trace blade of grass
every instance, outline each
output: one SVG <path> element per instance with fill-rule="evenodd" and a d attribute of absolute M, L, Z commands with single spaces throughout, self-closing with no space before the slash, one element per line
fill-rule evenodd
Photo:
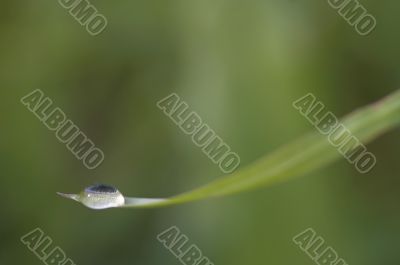
<path fill-rule="evenodd" d="M 185 193 L 151 203 L 131 205 L 134 207 L 158 207 L 176 204 L 180 204 L 203 199 L 228 195 L 278 183 L 300 176 L 322 167 L 332 162 L 341 157 L 341 154 L 328 141 L 327 137 L 322 135 L 316 130 L 308 134 L 297 140 L 260 159 L 252 164 L 229 175 L 211 182 L 206 185 Z M 380 135 L 400 124 L 400 89 L 389 96 L 380 101 L 360 109 L 347 116 L 341 121 L 359 140 L 365 144 Z"/>

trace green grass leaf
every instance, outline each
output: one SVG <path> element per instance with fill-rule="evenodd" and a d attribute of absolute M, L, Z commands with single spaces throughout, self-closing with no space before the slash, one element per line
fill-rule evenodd
<path fill-rule="evenodd" d="M 185 203 L 208 198 L 229 195 L 250 190 L 256 188 L 267 187 L 274 184 L 282 182 L 304 175 L 335 161 L 340 158 L 344 159 L 337 149 L 330 144 L 326 136 L 322 135 L 316 130 L 262 158 L 250 165 L 237 171 L 230 175 L 222 177 L 202 187 L 164 200 L 153 204 L 143 205 L 143 207 L 151 207 L 162 206 Z M 347 116 L 341 121 L 362 143 L 366 144 L 377 137 L 400 124 L 400 89 L 389 96 L 377 102 L 366 107 L 362 108 Z"/>
<path fill-rule="evenodd" d="M 304 175 L 335 161 L 340 158 L 345 159 L 334 146 L 330 144 L 326 135 L 323 135 L 315 128 L 314 131 L 262 158 L 250 165 L 238 170 L 230 175 L 224 176 L 203 186 L 188 192 L 168 198 L 160 199 L 151 199 L 124 197 L 126 201 L 121 205 L 121 198 L 122 194 L 118 193 L 111 196 L 107 194 L 95 194 L 89 195 L 84 192 L 79 195 L 69 194 L 59 194 L 65 197 L 78 201 L 90 208 L 101 209 L 118 207 L 129 208 L 142 208 L 159 207 L 186 203 L 203 199 L 224 196 L 268 186 L 286 181 Z M 380 101 L 360 109 L 345 117 L 341 122 L 355 136 L 364 144 L 369 142 L 384 133 L 400 124 L 400 89 L 394 93 Z"/>

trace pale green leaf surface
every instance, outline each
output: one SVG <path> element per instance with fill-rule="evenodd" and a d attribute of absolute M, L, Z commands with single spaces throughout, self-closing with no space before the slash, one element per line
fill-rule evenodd
<path fill-rule="evenodd" d="M 184 203 L 203 199 L 213 197 L 223 196 L 245 191 L 256 188 L 267 187 L 273 184 L 281 182 L 304 175 L 335 161 L 340 158 L 344 159 L 337 149 L 330 144 L 326 136 L 321 134 L 316 128 L 314 131 L 262 158 L 250 165 L 237 171 L 230 175 L 222 177 L 206 185 L 185 193 L 154 203 L 139 205 L 135 207 L 153 207 Z M 341 121 L 362 143 L 366 144 L 375 138 L 400 124 L 400 90 L 375 103 L 360 109 L 347 116 Z"/>
<path fill-rule="evenodd" d="M 98 209 L 102 209 L 118 207 L 129 208 L 142 208 L 159 207 L 177 204 L 181 204 L 208 198 L 230 195 L 235 193 L 242 192 L 257 188 L 265 187 L 307 174 L 339 159 L 345 159 L 334 146 L 331 145 L 327 135 L 322 135 L 315 127 L 313 132 L 309 133 L 295 141 L 284 146 L 274 152 L 243 168 L 238 170 L 230 175 L 224 176 L 203 186 L 188 192 L 168 198 L 157 199 L 153 198 L 142 198 L 124 197 L 126 202 L 109 207 L 115 202 L 107 201 L 107 194 L 101 196 L 100 201 L 105 201 L 105 206 L 95 200 L 89 195 L 59 194 L 65 197 L 81 202 L 90 208 Z M 387 97 L 375 103 L 360 109 L 347 116 L 341 121 L 352 134 L 365 145 L 375 138 L 400 124 L 400 90 Z"/>

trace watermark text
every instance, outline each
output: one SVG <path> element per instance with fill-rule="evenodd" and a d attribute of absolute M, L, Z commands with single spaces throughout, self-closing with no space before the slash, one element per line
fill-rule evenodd
<path fill-rule="evenodd" d="M 370 152 L 368 152 L 366 146 L 359 141 L 344 124 L 339 122 L 338 118 L 331 112 L 326 110 L 325 105 L 321 102 L 317 100 L 313 94 L 307 94 L 307 95 L 293 102 L 293 107 L 299 111 L 320 133 L 327 136 L 330 143 L 335 148 L 347 159 L 349 163 L 353 164 L 360 173 L 367 173 L 372 170 L 376 163 L 376 157 Z"/>
<path fill-rule="evenodd" d="M 159 101 L 157 105 L 185 134 L 190 135 L 193 143 L 197 146 L 202 149 L 203 153 L 207 155 L 215 164 L 218 164 L 220 169 L 225 173 L 232 173 L 240 164 L 240 159 L 239 155 L 231 151 L 231 149 L 210 127 L 210 126 L 203 122 L 199 115 L 195 112 L 189 110 L 189 105 L 176 94 L 174 93 Z"/>
<path fill-rule="evenodd" d="M 21 98 L 21 103 L 27 107 L 49 130 L 54 132 L 58 140 L 65 145 L 78 160 L 82 160 L 84 165 L 89 169 L 95 169 L 104 161 L 104 152 L 95 146 L 93 142 L 72 122 L 60 108 L 54 106 L 53 102 L 50 98 L 45 96 L 41 90 L 38 89 Z"/>

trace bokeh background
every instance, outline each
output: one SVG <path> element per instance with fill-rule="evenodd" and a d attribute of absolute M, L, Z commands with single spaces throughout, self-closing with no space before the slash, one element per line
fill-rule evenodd
<path fill-rule="evenodd" d="M 339 117 L 354 109 L 376 100 L 398 88 L 400 81 L 399 1 L 382 1 L 362 0 L 362 4 L 376 17 L 378 24 L 372 35 L 361 37 L 324 1 L 274 0 L 180 0 L 122 1 L 90 0 L 110 23 L 102 34 L 93 38 L 56 0 L 24 1 L 2 0 L 0 22 L 0 132 L 0 207 L 0 264 L 43 264 L 20 241 L 21 236 L 39 226 L 77 264 L 110 264 L 173 265 L 181 263 L 156 240 L 157 234 L 175 224 L 217 265 L 313 264 L 309 257 L 293 244 L 292 237 L 311 226 L 351 265 L 400 265 L 399 239 L 400 233 L 399 129 L 388 133 L 367 146 L 379 159 L 372 173 L 361 175 L 344 159 L 316 172 L 287 183 L 230 197 L 209 200 L 163 209 L 94 211 L 56 196 L 55 191 L 75 192 L 92 183 L 100 182 L 115 185 L 126 195 L 149 197 L 169 196 L 204 184 L 221 176 L 220 170 L 156 106 L 156 102 L 173 92 L 178 93 L 240 156 L 244 166 L 314 128 L 290 105 L 294 100 L 311 91 Z M 48 129 L 19 102 L 21 97 L 39 88 L 105 152 L 105 162 L 95 170 L 87 170 Z"/>

